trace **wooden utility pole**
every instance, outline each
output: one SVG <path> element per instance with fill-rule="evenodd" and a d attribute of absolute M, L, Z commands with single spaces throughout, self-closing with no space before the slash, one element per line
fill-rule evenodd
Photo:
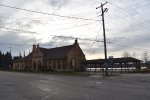
<path fill-rule="evenodd" d="M 106 73 L 105 74 L 107 77 L 108 73 L 108 64 L 107 57 L 107 53 L 106 40 L 105 30 L 105 26 L 104 13 L 108 11 L 108 8 L 103 8 L 104 5 L 108 3 L 107 2 L 103 4 L 101 2 L 101 6 L 97 7 L 96 9 L 99 9 L 101 7 L 101 11 L 102 13 L 101 14 L 102 18 L 103 30 L 104 44 L 104 48 L 105 60 L 106 68 Z"/>

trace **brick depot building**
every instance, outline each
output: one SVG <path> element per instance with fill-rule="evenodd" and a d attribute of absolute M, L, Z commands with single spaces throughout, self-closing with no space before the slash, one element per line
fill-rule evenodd
<path fill-rule="evenodd" d="M 77 39 L 76 39 L 74 44 L 72 45 L 65 46 L 61 47 L 51 48 L 43 48 L 38 45 L 33 45 L 33 48 L 31 53 L 29 53 L 29 55 L 22 57 L 20 56 L 15 58 L 13 62 L 13 70 L 24 71 L 37 71 L 46 70 L 63 71 L 78 71 L 82 70 L 81 62 L 86 61 L 85 56 L 78 43 Z"/>

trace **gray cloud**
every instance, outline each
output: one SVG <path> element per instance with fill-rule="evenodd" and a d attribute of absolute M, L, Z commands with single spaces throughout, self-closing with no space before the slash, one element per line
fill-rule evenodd
<path fill-rule="evenodd" d="M 59 37 L 52 37 L 49 42 L 43 43 L 42 46 L 54 47 L 58 47 L 66 45 L 72 45 L 74 42 L 75 41 L 69 38 Z"/>
<path fill-rule="evenodd" d="M 150 22 L 149 17 L 150 19 L 150 12 L 149 14 L 150 5 L 149 7 L 150 2 L 147 0 L 133 0 L 135 1 L 127 0 L 123 0 L 125 1 L 119 0 L 111 0 L 112 3 L 120 7 L 117 7 L 113 5 L 109 5 L 109 12 L 105 15 L 106 21 L 106 29 L 107 41 L 109 41 L 120 44 L 125 45 L 132 47 L 136 47 L 146 49 L 150 49 L 149 45 L 150 41 L 150 36 L 149 32 Z M 37 29 L 35 27 L 39 25 L 45 25 L 45 22 L 44 22 L 40 20 L 33 19 L 29 20 L 12 20 L 8 18 L 3 18 L 6 17 L 19 17 L 17 18 L 26 17 L 39 17 L 38 13 L 37 16 L 32 13 L 30 14 L 27 12 L 1 7 L 0 17 L 0 26 L 9 26 L 13 28 L 16 28 L 28 30 L 33 30 Z M 69 3 L 69 0 L 46 0 L 40 1 L 42 6 L 38 9 L 38 8 L 40 4 L 35 0 L 31 1 L 27 0 L 14 0 L 10 2 L 10 0 L 5 0 L 5 1 L 0 0 L 0 3 L 7 4 L 8 1 L 10 6 L 14 6 L 22 8 L 30 8 L 30 7 L 32 3 L 33 10 L 38 10 L 45 12 L 47 5 L 49 8 L 50 12 L 53 12 L 59 10 L 59 12 L 61 8 L 64 8 L 61 13 L 66 14 L 72 12 L 72 9 L 65 9 L 65 6 L 73 6 L 75 13 L 79 13 L 80 11 L 75 9 L 80 9 L 79 6 L 75 6 L 73 3 Z M 12 43 L 31 44 L 33 43 L 33 39 L 30 37 L 24 37 L 24 35 L 11 32 L 5 33 L 0 32 L 0 42 Z M 81 47 L 85 52 L 86 54 L 90 55 L 95 53 L 96 54 L 102 53 L 103 55 L 103 45 L 100 43 L 93 43 L 85 41 L 81 41 L 79 40 Z M 52 38 L 49 42 L 45 43 L 41 43 L 41 46 L 50 48 L 51 47 L 61 46 L 68 45 L 74 43 L 73 39 L 59 38 Z M 128 52 L 133 51 L 142 52 L 145 50 L 139 50 L 119 45 L 111 44 L 107 44 L 108 46 L 108 52 L 113 53 L 118 53 L 126 51 Z M 17 51 L 23 51 L 26 49 L 31 49 L 31 47 L 25 46 L 13 46 L 12 49 L 15 55 Z M 96 25 L 94 26 L 93 24 L 94 27 L 90 29 L 86 29 L 86 33 L 85 37 L 88 38 L 92 36 L 90 35 L 94 35 L 97 33 L 89 34 L 89 30 L 96 30 Z M 89 10 L 93 8 L 94 9 L 95 5 L 92 5 L 88 4 L 89 8 L 86 5 L 87 9 L 81 6 L 81 9 L 84 8 L 84 10 Z M 7 45 L 1 45 L 1 49 L 4 51 L 9 50 L 9 46 Z M 65 33 L 60 31 L 61 35 L 66 35 L 67 30 Z M 77 28 L 78 31 L 74 31 L 75 34 L 80 30 L 82 34 L 82 30 L 81 30 Z M 43 15 L 39 16 L 43 18 L 47 17 L 48 16 Z M 54 23 L 52 22 L 57 20 L 49 20 L 49 23 Z M 60 26 L 56 26 L 56 29 L 59 29 Z M 42 8 L 43 5 L 46 5 L 45 9 L 44 7 Z M 76 35 L 72 34 L 75 36 L 79 36 L 81 35 Z M 55 18 L 54 15 L 52 19 Z M 62 25 L 61 28 L 63 28 Z M 49 27 L 52 28 L 54 27 Z"/>
<path fill-rule="evenodd" d="M 64 6 L 66 6 L 66 5 L 68 2 L 68 0 L 49 0 L 49 2 L 51 6 L 59 9 Z"/>
<path fill-rule="evenodd" d="M 4 33 L 0 32 L 0 34 L 3 34 L 1 35 L 0 36 L 0 44 L 1 42 L 0 46 L 1 44 L 0 49 L 3 53 L 4 52 L 9 51 L 10 47 L 11 47 L 13 54 L 14 55 L 16 55 L 20 52 L 18 51 L 23 52 L 24 50 L 31 49 L 31 46 L 28 45 L 32 45 L 33 41 L 34 40 L 30 37 L 26 37 L 22 36 L 18 33 L 10 32 L 6 32 Z M 12 45 L 15 44 L 22 44 L 20 46 L 16 45 Z"/>
<path fill-rule="evenodd" d="M 14 23 L 12 22 L 11 21 L 12 25 L 10 26 L 15 26 L 19 28 L 20 29 L 27 29 L 28 30 L 33 28 L 33 26 L 35 26 L 36 24 L 36 26 L 40 25 L 44 25 L 44 22 L 40 20 L 26 20 L 24 21 L 15 21 Z"/>

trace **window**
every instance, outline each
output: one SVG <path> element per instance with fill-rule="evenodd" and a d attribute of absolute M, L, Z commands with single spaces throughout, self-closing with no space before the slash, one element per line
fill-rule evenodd
<path fill-rule="evenodd" d="M 45 67 L 47 70 L 47 63 L 46 61 L 44 65 Z"/>
<path fill-rule="evenodd" d="M 34 60 L 33 65 L 33 70 L 36 70 L 36 62 Z"/>
<path fill-rule="evenodd" d="M 63 69 L 65 69 L 66 65 L 65 64 L 65 59 L 64 61 L 63 59 L 62 64 Z"/>
<path fill-rule="evenodd" d="M 55 70 L 56 66 L 56 61 L 53 61 L 53 67 Z"/>
<path fill-rule="evenodd" d="M 71 69 L 73 69 L 75 65 L 75 60 L 73 58 L 71 61 Z"/>
<path fill-rule="evenodd" d="M 41 61 L 39 61 L 38 64 L 38 69 L 41 69 Z"/>
<path fill-rule="evenodd" d="M 58 69 L 61 69 L 61 61 L 58 60 L 57 62 L 58 66 Z"/>
<path fill-rule="evenodd" d="M 51 61 L 51 69 L 53 69 L 54 64 L 52 60 Z"/>

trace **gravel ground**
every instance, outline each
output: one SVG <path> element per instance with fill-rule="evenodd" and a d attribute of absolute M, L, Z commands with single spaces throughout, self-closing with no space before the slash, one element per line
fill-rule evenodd
<path fill-rule="evenodd" d="M 0 100 L 150 100 L 150 74 L 124 74 L 120 76 L 116 76 L 104 78 L 96 76 L 94 77 L 79 77 L 73 76 L 53 75 L 36 74 L 28 73 L 24 73 L 10 72 L 0 71 Z"/>

